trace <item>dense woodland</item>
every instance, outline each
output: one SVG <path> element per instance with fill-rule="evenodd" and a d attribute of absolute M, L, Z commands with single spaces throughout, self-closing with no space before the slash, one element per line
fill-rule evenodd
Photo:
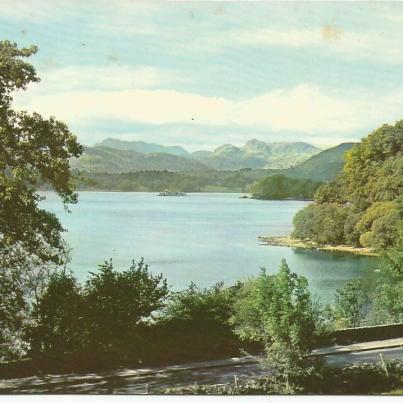
<path fill-rule="evenodd" d="M 302 239 L 309 239 L 322 244 L 346 244 L 356 246 L 370 247 L 380 251 L 396 245 L 399 241 L 403 225 L 403 121 L 399 121 L 393 126 L 385 125 L 376 130 L 346 153 L 343 172 L 334 180 L 321 186 L 315 194 L 315 203 L 307 207 L 298 213 L 294 220 L 295 229 L 293 236 Z"/>

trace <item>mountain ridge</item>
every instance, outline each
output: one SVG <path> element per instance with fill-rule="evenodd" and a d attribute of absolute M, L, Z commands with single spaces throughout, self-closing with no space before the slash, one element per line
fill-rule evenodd
<path fill-rule="evenodd" d="M 219 170 L 258 169 L 285 169 L 290 167 L 290 161 L 297 164 L 322 151 L 311 144 L 302 142 L 266 142 L 256 139 L 250 139 L 244 145 L 239 147 L 231 144 L 224 144 L 215 148 L 214 151 L 195 151 L 190 153 L 181 146 L 168 146 L 140 141 L 126 141 L 108 138 L 92 147 L 85 147 L 83 156 L 79 159 L 73 161 L 72 166 L 77 169 L 89 172 L 104 172 L 119 173 L 143 170 L 156 170 L 189 171 L 207 169 Z"/>

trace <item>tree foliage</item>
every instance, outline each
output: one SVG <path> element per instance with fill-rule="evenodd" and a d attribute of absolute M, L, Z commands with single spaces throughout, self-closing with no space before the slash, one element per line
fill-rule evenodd
<path fill-rule="evenodd" d="M 236 326 L 236 330 L 242 337 L 262 340 L 267 345 L 277 342 L 284 343 L 290 347 L 294 346 L 304 350 L 308 350 L 315 330 L 315 306 L 312 301 L 306 278 L 291 272 L 284 259 L 277 274 L 269 276 L 263 268 L 259 277 L 248 282 L 240 291 L 234 307 L 235 312 L 232 321 Z"/>
<path fill-rule="evenodd" d="M 300 211 L 294 216 L 294 225 L 295 229 L 292 236 L 302 239 L 310 239 L 322 244 L 339 244 L 344 242 L 345 225 L 349 210 L 335 203 L 325 203 L 318 205 L 311 205 Z"/>
<path fill-rule="evenodd" d="M 47 354 L 63 356 L 66 351 L 70 353 L 80 351 L 86 343 L 85 334 L 86 322 L 84 316 L 84 311 L 85 305 L 82 287 L 73 275 L 64 271 L 52 273 L 48 284 L 46 290 L 40 298 L 35 306 L 33 315 L 37 320 L 37 325 L 32 327 L 28 332 L 27 338 L 32 342 L 31 349 L 33 354 L 37 354 L 41 352 L 46 352 Z"/>
<path fill-rule="evenodd" d="M 370 299 L 368 291 L 365 287 L 361 279 L 354 279 L 346 282 L 341 289 L 336 290 L 336 305 L 335 307 L 336 317 L 340 323 L 339 327 L 357 327 L 361 325 L 362 321 L 366 316 L 368 312 Z"/>
<path fill-rule="evenodd" d="M 166 281 L 161 275 L 154 276 L 142 259 L 137 265 L 134 261 L 128 270 L 116 271 L 111 260 L 101 265 L 97 273 L 92 273 L 85 285 L 80 285 L 74 276 L 63 271 L 53 274 L 45 292 L 39 300 L 34 313 L 36 320 L 36 325 L 32 327 L 29 337 L 35 354 L 42 353 L 62 356 L 66 353 L 93 353 L 101 354 L 121 351 L 122 346 L 139 343 L 139 331 L 143 322 L 152 318 L 152 314 L 162 308 L 168 292 Z"/>
<path fill-rule="evenodd" d="M 37 47 L 20 48 L 14 43 L 7 41 L 0 41 L 0 271 L 0 316 L 4 318 L 0 332 L 0 354 L 4 354 L 17 343 L 8 343 L 8 334 L 17 334 L 21 329 L 22 324 L 21 320 L 27 313 L 33 292 L 32 286 L 43 278 L 44 271 L 49 264 L 58 265 L 64 262 L 66 248 L 61 235 L 63 228 L 55 215 L 40 208 L 39 203 L 42 198 L 37 191 L 41 183 L 47 183 L 61 198 L 64 204 L 73 203 L 77 201 L 70 175 L 70 157 L 78 157 L 82 150 L 75 137 L 68 129 L 66 125 L 52 117 L 44 120 L 39 114 L 16 111 L 12 108 L 13 94 L 18 91 L 26 90 L 30 83 L 35 83 L 39 81 L 33 66 L 24 60 L 37 52 Z M 37 280 L 33 278 L 39 276 Z"/>
<path fill-rule="evenodd" d="M 82 150 L 75 137 L 68 129 L 66 125 L 52 117 L 46 121 L 38 113 L 16 112 L 11 107 L 12 95 L 15 91 L 25 90 L 30 83 L 39 81 L 33 67 L 22 59 L 36 54 L 36 47 L 19 49 L 16 44 L 4 41 L 0 43 L 0 208 L 0 253 L 13 256 L 17 253 L 22 253 L 31 259 L 37 258 L 39 262 L 58 262 L 63 248 L 61 236 L 62 227 L 56 216 L 38 207 L 38 203 L 41 198 L 36 192 L 40 182 L 47 182 L 59 195 L 65 204 L 75 202 L 76 198 L 71 181 L 69 158 L 79 156 Z"/>
<path fill-rule="evenodd" d="M 86 316 L 92 342 L 97 344 L 101 349 L 106 351 L 111 344 L 118 344 L 120 340 L 130 337 L 136 337 L 136 330 L 143 321 L 151 318 L 153 312 L 157 311 L 164 306 L 163 302 L 169 292 L 166 281 L 161 274 L 153 277 L 143 259 L 137 264 L 133 261 L 131 267 L 125 271 L 118 271 L 114 269 L 112 261 L 104 262 L 97 273 L 92 273 L 85 286 Z"/>
<path fill-rule="evenodd" d="M 289 198 L 294 199 L 301 199 L 303 200 L 312 199 L 315 192 L 321 183 L 312 181 L 308 179 L 304 179 L 290 178 L 283 175 L 272 175 L 259 180 L 252 185 L 250 190 L 253 198 L 260 199 L 280 200 Z"/>
<path fill-rule="evenodd" d="M 266 364 L 270 367 L 271 375 L 276 381 L 276 393 L 294 393 L 299 391 L 299 381 L 304 373 L 311 371 L 315 364 L 309 356 L 315 334 L 318 315 L 317 307 L 312 301 L 306 278 L 291 272 L 285 260 L 283 260 L 278 273 L 274 275 L 268 275 L 263 268 L 258 278 L 249 282 L 243 291 L 241 290 L 234 307 L 234 314 L 232 320 L 235 326 L 235 330 L 242 338 L 262 341 L 265 345 L 267 354 Z"/>
<path fill-rule="evenodd" d="M 377 320 L 382 323 L 387 322 L 393 322 L 398 323 L 403 321 L 403 227 L 400 227 L 398 235 L 398 243 L 392 248 L 391 248 L 384 254 L 383 258 L 382 277 L 378 280 L 374 294 L 374 305 L 377 316 Z"/>
<path fill-rule="evenodd" d="M 403 192 L 403 121 L 398 121 L 394 126 L 384 125 L 369 135 L 345 154 L 344 172 L 331 182 L 319 187 L 315 195 L 315 206 L 309 206 L 297 214 L 294 221 L 295 229 L 293 235 L 298 238 L 308 238 L 319 243 L 344 244 L 369 247 L 379 251 L 383 251 L 393 247 L 397 242 L 399 228 L 403 227 L 403 210 L 402 206 Z"/>
<path fill-rule="evenodd" d="M 225 288 L 222 282 L 217 284 L 210 288 L 204 289 L 200 289 L 197 285 L 192 282 L 186 290 L 173 293 L 167 306 L 164 312 L 164 320 L 194 321 L 207 323 L 210 322 L 216 322 L 222 324 L 226 324 L 231 316 L 232 308 L 237 290 L 237 286 L 229 288 Z"/>

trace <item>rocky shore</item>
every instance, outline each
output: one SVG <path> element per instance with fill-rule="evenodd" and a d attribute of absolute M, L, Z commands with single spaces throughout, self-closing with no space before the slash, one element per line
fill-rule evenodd
<path fill-rule="evenodd" d="M 380 256 L 371 249 L 362 247 L 363 248 L 354 247 L 346 245 L 320 245 L 315 242 L 310 241 L 306 240 L 295 239 L 290 236 L 279 236 L 275 237 L 269 236 L 261 236 L 257 238 L 264 244 L 274 246 L 279 246 L 295 248 L 314 249 L 327 251 L 331 251 L 347 253 L 351 253 L 359 255 L 370 256 Z"/>

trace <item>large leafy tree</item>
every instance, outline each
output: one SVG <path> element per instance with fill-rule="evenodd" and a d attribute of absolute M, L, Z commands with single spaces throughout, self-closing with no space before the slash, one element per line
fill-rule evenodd
<path fill-rule="evenodd" d="M 18 91 L 27 89 L 28 85 L 39 81 L 33 66 L 24 60 L 37 52 L 37 47 L 20 48 L 14 43 L 7 41 L 0 41 L 0 290 L 1 294 L 0 307 L 0 318 L 7 319 L 0 333 L 0 344 L 4 346 L 10 335 L 20 327 L 19 313 L 27 306 L 26 289 L 31 283 L 25 279 L 32 277 L 26 274 L 41 265 L 53 264 L 58 265 L 64 261 L 65 253 L 65 246 L 61 235 L 63 228 L 55 215 L 40 208 L 39 203 L 42 197 L 36 192 L 42 183 L 47 183 L 61 198 L 64 205 L 76 202 L 77 197 L 72 186 L 69 161 L 71 157 L 78 157 L 82 152 L 82 148 L 65 124 L 53 118 L 45 119 L 36 113 L 30 114 L 23 111 L 16 111 L 12 108 L 13 94 Z"/>
<path fill-rule="evenodd" d="M 31 356 L 44 352 L 62 357 L 64 353 L 71 353 L 79 351 L 84 347 L 86 342 L 85 319 L 83 315 L 85 303 L 81 286 L 73 275 L 64 271 L 57 271 L 52 273 L 45 289 L 38 299 L 33 311 L 33 315 L 36 319 L 35 325 L 28 328 L 25 336 L 30 343 Z"/>
<path fill-rule="evenodd" d="M 240 291 L 238 300 L 235 304 L 235 311 L 232 321 L 235 325 L 237 333 L 244 339 L 259 340 L 265 344 L 267 355 L 267 363 L 270 367 L 272 376 L 277 386 L 277 393 L 298 393 L 300 380 L 313 369 L 314 361 L 308 356 L 314 341 L 319 315 L 318 308 L 312 300 L 308 287 L 308 281 L 303 277 L 291 272 L 285 260 L 283 260 L 279 272 L 274 275 L 268 275 L 263 268 L 258 278 L 249 282 L 244 289 Z"/>
<path fill-rule="evenodd" d="M 97 273 L 90 273 L 90 279 L 86 282 L 85 289 L 86 315 L 91 340 L 94 348 L 106 352 L 128 341 L 135 342 L 138 337 L 138 331 L 144 321 L 149 320 L 154 312 L 159 310 L 164 306 L 164 302 L 169 292 L 166 280 L 162 275 L 152 275 L 147 264 L 142 260 L 138 263 L 132 262 L 131 268 L 124 271 L 118 271 L 114 269 L 112 261 L 104 262 Z"/>
<path fill-rule="evenodd" d="M 60 262 L 63 245 L 61 236 L 62 226 L 55 215 L 42 209 L 37 205 L 41 198 L 37 192 L 38 186 L 45 181 L 59 194 L 64 204 L 76 202 L 76 198 L 71 181 L 69 158 L 80 156 L 82 149 L 75 136 L 70 132 L 65 124 L 53 118 L 45 119 L 36 113 L 30 114 L 23 111 L 18 112 L 12 109 L 12 94 L 19 90 L 25 90 L 30 83 L 39 81 L 32 65 L 23 60 L 37 52 L 36 47 L 19 49 L 16 44 L 5 41 L 0 43 L 0 224 L 0 253 L 2 257 L 2 266 L 6 263 L 4 254 L 11 263 L 24 259 L 36 259 L 41 262 Z"/>
<path fill-rule="evenodd" d="M 367 291 L 361 279 L 354 279 L 346 282 L 341 289 L 336 290 L 336 304 L 335 308 L 337 317 L 341 324 L 341 327 L 357 327 L 361 325 L 368 312 L 370 299 Z"/>
<path fill-rule="evenodd" d="M 60 270 L 53 273 L 47 286 L 35 306 L 34 313 L 37 322 L 27 332 L 32 354 L 49 354 L 56 358 L 62 358 L 66 355 L 75 354 L 102 358 L 108 355 L 114 359 L 120 360 L 133 353 L 138 354 L 146 343 L 142 333 L 146 322 L 152 319 L 154 313 L 162 308 L 169 292 L 166 280 L 160 275 L 153 275 L 142 259 L 137 265 L 134 261 L 129 269 L 121 271 L 116 270 L 111 260 L 103 263 L 97 272 L 91 274 L 85 285 L 81 285 L 73 275 Z"/>
<path fill-rule="evenodd" d="M 270 276 L 263 268 L 258 278 L 250 280 L 239 292 L 239 297 L 235 303 L 235 312 L 232 321 L 235 325 L 237 333 L 243 338 L 263 341 L 268 346 L 275 342 L 280 342 L 292 348 L 308 351 L 315 331 L 316 321 L 316 306 L 313 302 L 308 287 L 308 282 L 305 277 L 292 273 L 285 260 L 283 260 L 278 273 Z"/>

